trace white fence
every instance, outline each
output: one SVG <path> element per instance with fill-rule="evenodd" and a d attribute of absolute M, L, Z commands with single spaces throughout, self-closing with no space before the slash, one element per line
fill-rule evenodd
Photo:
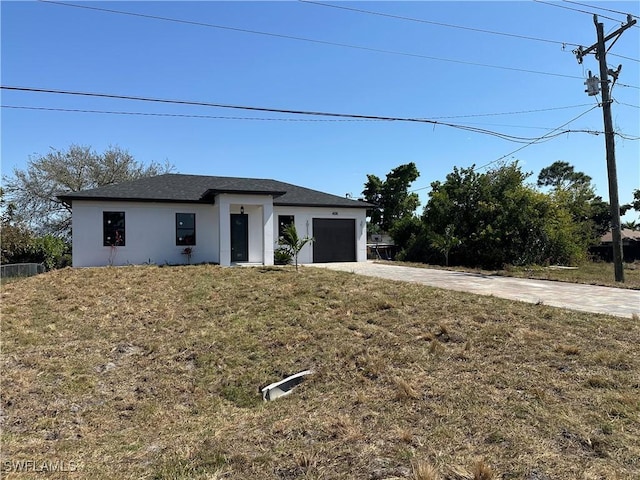
<path fill-rule="evenodd" d="M 4 278 L 17 277 L 24 277 L 33 276 L 37 274 L 45 272 L 45 268 L 44 264 L 38 263 L 22 263 L 20 264 L 6 264 L 0 266 L 0 277 Z"/>

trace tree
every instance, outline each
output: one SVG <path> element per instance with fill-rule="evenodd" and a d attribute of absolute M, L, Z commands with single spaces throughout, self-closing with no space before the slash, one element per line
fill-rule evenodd
<path fill-rule="evenodd" d="M 418 178 L 419 174 L 415 163 L 411 162 L 395 168 L 388 173 L 384 181 L 375 175 L 369 174 L 362 193 L 366 201 L 375 204 L 376 208 L 372 209 L 370 216 L 370 223 L 379 226 L 384 231 L 389 231 L 395 222 L 407 216 L 412 216 L 420 204 L 418 194 L 408 192 L 409 186 Z"/>
<path fill-rule="evenodd" d="M 13 206 L 12 214 L 16 222 L 25 226 L 37 234 L 51 234 L 61 237 L 70 237 L 70 207 L 56 198 L 58 194 L 78 191 L 169 172 L 175 168 L 171 165 L 153 162 L 147 165 L 137 161 L 125 150 L 111 146 L 102 154 L 98 154 L 86 146 L 72 145 L 65 151 L 53 149 L 47 154 L 29 158 L 26 169 L 14 169 L 12 177 L 3 177 L 5 191 L 9 204 Z"/>
<path fill-rule="evenodd" d="M 591 182 L 591 177 L 581 172 L 576 172 L 573 166 L 566 162 L 556 161 L 548 167 L 542 169 L 538 177 L 537 186 L 551 186 L 550 196 L 556 204 L 557 208 L 562 208 L 567 210 L 573 220 L 579 227 L 576 232 L 585 244 L 596 244 L 601 236 L 611 228 L 611 218 L 609 204 L 595 194 L 595 188 Z"/>
<path fill-rule="evenodd" d="M 632 203 L 622 205 L 620 209 L 621 215 L 623 215 L 628 211 L 633 209 L 637 212 L 640 212 L 640 189 L 633 190 L 633 199 Z M 631 220 L 623 223 L 621 227 L 633 230 L 640 230 L 640 221 Z"/>
<path fill-rule="evenodd" d="M 454 225 L 451 224 L 445 227 L 445 231 L 443 235 L 437 234 L 433 234 L 432 246 L 444 255 L 445 259 L 445 266 L 449 266 L 449 255 L 451 250 L 461 244 L 461 240 L 457 238 L 454 234 Z"/>
<path fill-rule="evenodd" d="M 15 263 L 21 263 L 29 261 L 34 249 L 32 233 L 26 227 L 15 223 L 15 207 L 12 203 L 8 203 L 6 199 L 6 193 L 4 188 L 0 188 L 0 208 L 2 212 L 1 216 L 0 239 L 0 263 L 4 264 Z"/>
<path fill-rule="evenodd" d="M 640 189 L 633 190 L 633 199 L 631 203 L 623 204 L 620 208 L 620 212 L 621 216 L 626 214 L 630 210 L 635 210 L 636 212 L 640 212 Z"/>
<path fill-rule="evenodd" d="M 34 240 L 31 234 L 25 227 L 8 223 L 3 220 L 0 232 L 0 263 L 5 264 L 30 262 L 34 252 Z"/>
<path fill-rule="evenodd" d="M 282 237 L 280 237 L 279 242 L 281 248 L 292 257 L 294 258 L 296 271 L 298 271 L 298 254 L 307 243 L 315 241 L 312 237 L 307 237 L 299 238 L 295 224 L 291 223 L 284 228 Z"/>
<path fill-rule="evenodd" d="M 384 182 L 378 177 L 376 175 L 368 174 L 364 189 L 362 193 L 364 197 L 364 200 L 377 206 L 369 211 L 370 220 L 370 224 L 380 227 L 382 223 L 382 194 Z"/>
<path fill-rule="evenodd" d="M 567 162 L 561 161 L 556 161 L 548 167 L 543 168 L 538 175 L 537 186 L 550 186 L 556 189 L 561 189 L 576 188 L 576 186 L 590 186 L 591 177 L 581 172 L 576 172 L 573 166 Z"/>
<path fill-rule="evenodd" d="M 586 248 L 575 233 L 574 224 L 566 211 L 559 209 L 549 196 L 537 191 L 524 182 L 530 176 L 515 163 L 501 165 L 484 173 L 477 172 L 474 167 L 460 169 L 455 166 L 444 182 L 434 181 L 422 218 L 424 226 L 422 238 L 418 237 L 415 242 L 422 250 L 409 249 L 417 258 L 434 258 L 433 249 L 445 255 L 445 262 L 488 268 L 499 268 L 507 264 L 522 265 L 536 263 L 576 263 L 586 254 Z"/>

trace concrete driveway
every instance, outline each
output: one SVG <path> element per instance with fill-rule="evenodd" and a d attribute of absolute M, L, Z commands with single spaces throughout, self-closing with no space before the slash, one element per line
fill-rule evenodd
<path fill-rule="evenodd" d="M 355 273 L 362 275 L 400 281 L 413 282 L 435 287 L 532 303 L 542 303 L 546 305 L 574 310 L 631 318 L 634 313 L 640 316 L 640 291 L 634 290 L 550 281 L 525 279 L 441 270 L 381 264 L 368 261 L 360 262 L 313 264 L 312 266 Z"/>

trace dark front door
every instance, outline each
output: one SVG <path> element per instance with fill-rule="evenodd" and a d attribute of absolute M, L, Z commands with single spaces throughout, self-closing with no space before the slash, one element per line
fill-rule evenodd
<path fill-rule="evenodd" d="M 248 262 L 248 215 L 244 214 L 231 214 L 231 262 Z"/>

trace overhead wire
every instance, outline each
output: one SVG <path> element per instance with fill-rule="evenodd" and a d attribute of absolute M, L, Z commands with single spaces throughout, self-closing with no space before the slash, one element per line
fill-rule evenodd
<path fill-rule="evenodd" d="M 233 116 L 219 116 L 195 114 L 179 114 L 148 112 L 139 112 L 89 109 L 77 109 L 53 107 L 41 107 L 18 105 L 0 105 L 3 108 L 44 111 L 48 111 L 78 113 L 86 113 L 139 116 L 171 117 L 233 120 L 269 121 L 298 122 L 364 122 L 368 121 L 373 122 L 383 120 L 365 119 L 324 119 L 292 118 L 243 117 Z"/>
<path fill-rule="evenodd" d="M 483 33 L 536 41 L 556 44 L 566 46 L 566 45 L 578 47 L 581 46 L 576 43 L 554 40 L 503 32 L 489 30 L 446 23 L 403 16 L 344 6 L 331 4 L 309 0 L 299 0 L 299 2 L 338 9 L 397 19 L 434 25 L 451 28 L 454 28 Z"/>
<path fill-rule="evenodd" d="M 515 143 L 526 143 L 531 141 L 532 137 L 517 136 L 471 126 L 421 118 L 353 114 L 274 108 L 225 104 L 197 101 L 166 99 L 147 97 L 90 92 L 86 92 L 39 88 L 1 85 L 0 89 L 14 91 L 55 94 L 124 100 L 166 104 L 172 104 L 233 109 L 298 115 L 319 116 L 338 118 L 377 120 L 422 123 L 438 126 L 438 125 L 492 136 Z M 571 133 L 566 131 L 557 134 Z M 549 136 L 552 132 L 543 137 Z"/>
<path fill-rule="evenodd" d="M 608 53 L 608 56 L 613 56 L 638 63 L 640 63 L 640 59 L 631 57 L 625 56 L 618 54 Z"/>
<path fill-rule="evenodd" d="M 180 117 L 197 118 L 220 119 L 288 121 L 307 121 L 311 122 L 334 121 L 359 121 L 356 119 L 308 119 L 286 118 L 246 117 L 220 116 L 189 114 L 176 114 L 162 113 L 140 112 L 120 111 L 77 109 L 54 107 L 42 107 L 19 105 L 0 105 L 3 108 L 67 112 L 117 114 L 128 115 L 155 116 Z M 465 118 L 522 114 L 588 106 L 592 104 L 580 104 L 582 105 L 522 111 L 518 112 L 504 112 L 448 116 L 437 116 L 431 117 L 431 120 L 459 118 Z M 507 126 L 517 128 L 532 128 L 550 130 L 552 128 L 501 124 L 491 124 L 475 123 L 477 125 Z M 466 122 L 464 125 L 473 125 L 473 123 Z M 374 121 L 367 119 L 362 119 L 362 121 Z"/>
<path fill-rule="evenodd" d="M 640 109 L 640 106 L 626 103 L 622 102 L 619 102 L 617 99 L 613 98 L 611 99 L 617 104 L 638 109 Z"/>
<path fill-rule="evenodd" d="M 360 13 L 421 23 L 471 31 L 488 34 L 517 38 L 521 39 L 561 45 L 563 49 L 567 46 L 580 47 L 581 45 L 576 43 L 530 36 L 497 31 L 458 25 L 453 24 L 391 14 L 363 9 L 331 4 L 310 0 L 297 0 L 301 3 L 305 3 L 320 6 L 327 7 Z M 608 55 L 626 59 L 640 63 L 640 60 L 612 53 Z"/>
<path fill-rule="evenodd" d="M 578 76 L 513 67 L 439 57 L 414 53 L 404 52 L 342 43 L 274 33 L 220 25 L 172 18 L 160 16 L 116 10 L 93 6 L 85 5 L 80 5 L 51 0 L 38 0 L 42 3 L 104 12 L 165 21 L 240 32 L 314 43 L 373 52 L 417 58 L 443 62 L 467 65 L 511 71 L 573 79 L 583 79 Z"/>
<path fill-rule="evenodd" d="M 119 111 L 111 110 L 82 109 L 55 107 L 30 106 L 24 105 L 6 105 L 0 105 L 1 108 L 21 110 L 48 111 L 52 112 L 75 113 L 108 114 L 114 115 L 133 116 L 168 117 L 225 120 L 235 120 L 285 122 L 382 122 L 386 120 L 366 119 L 329 119 L 285 118 L 253 117 L 239 116 L 225 116 L 194 114 L 184 114 L 149 112 Z M 509 127 L 510 128 L 535 129 L 551 131 L 553 129 L 549 127 L 502 124 L 467 122 L 457 125 L 464 127 L 476 125 Z M 590 130 L 570 130 L 562 133 L 580 133 L 601 134 L 601 132 Z M 530 138 L 522 137 L 520 139 L 530 140 Z"/>
<path fill-rule="evenodd" d="M 486 163 L 478 167 L 472 166 L 473 170 L 481 170 L 495 163 L 499 162 L 512 155 L 532 145 L 546 141 L 554 137 L 556 137 L 565 133 L 564 131 L 557 132 L 600 106 L 597 104 L 592 106 L 592 107 L 559 126 L 546 134 L 537 138 L 526 144 L 496 159 Z M 430 188 L 430 186 L 426 186 L 411 190 L 410 192 L 414 192 Z M 601 131 L 596 133 L 602 133 Z M 625 138 L 622 134 L 622 138 Z"/>
<path fill-rule="evenodd" d="M 500 112 L 494 113 L 472 114 L 463 115 L 445 116 L 436 116 L 430 118 L 434 119 L 442 119 L 465 118 L 477 117 L 492 116 L 499 116 L 508 115 L 523 114 L 536 113 L 550 111 L 583 107 L 593 105 L 590 103 L 588 104 L 583 104 L 567 106 L 545 108 L 541 109 L 535 109 L 520 111 Z"/>
<path fill-rule="evenodd" d="M 510 152 L 492 161 L 478 167 L 473 167 L 474 170 L 480 170 L 503 160 L 509 156 L 514 154 L 534 144 L 540 143 L 556 136 L 564 134 L 564 132 L 557 132 L 559 130 L 573 122 L 595 109 L 599 107 L 599 105 L 594 105 L 593 107 L 561 125 L 550 132 L 517 149 Z M 624 134 L 616 133 L 616 135 L 629 140 L 640 140 L 640 137 L 631 137 Z M 429 186 L 410 190 L 413 192 L 430 188 Z M 604 132 L 588 132 L 599 134 Z M 553 132 L 556 132 L 552 135 Z"/>
<path fill-rule="evenodd" d="M 640 19 L 640 17 L 624 12 L 607 8 L 601 7 L 594 5 L 590 5 L 582 3 L 569 0 L 562 0 L 563 2 L 582 6 L 594 9 L 605 11 L 622 15 L 629 15 L 634 18 L 639 19 Z"/>
<path fill-rule="evenodd" d="M 586 14 L 593 15 L 593 12 L 586 11 L 557 4 L 540 0 L 532 0 L 536 3 L 538 3 L 547 5 L 555 7 L 569 10 Z M 614 18 L 602 15 L 599 16 L 613 21 L 619 22 L 619 19 Z"/>
<path fill-rule="evenodd" d="M 534 144 L 540 143 L 545 140 L 553 134 L 553 132 L 556 132 L 566 126 L 575 121 L 599 107 L 597 103 L 589 109 L 568 121 L 557 127 L 552 131 L 534 140 L 529 143 L 522 146 L 496 159 L 478 167 L 475 168 L 478 170 L 483 169 L 495 163 L 499 162 L 503 160 L 509 156 L 514 154 Z"/>
<path fill-rule="evenodd" d="M 533 140 L 530 142 L 496 159 L 477 167 L 473 164 L 471 168 L 474 170 L 481 170 L 495 163 L 497 163 L 514 154 L 532 145 L 548 141 L 550 139 L 556 137 L 565 133 L 566 131 L 557 132 L 559 130 L 587 114 L 599 106 L 600 105 L 594 105 L 593 107 L 575 117 L 554 129 L 550 132 Z M 430 188 L 430 186 L 426 186 L 411 190 L 410 193 Z M 599 134 L 604 132 L 588 132 Z"/>

